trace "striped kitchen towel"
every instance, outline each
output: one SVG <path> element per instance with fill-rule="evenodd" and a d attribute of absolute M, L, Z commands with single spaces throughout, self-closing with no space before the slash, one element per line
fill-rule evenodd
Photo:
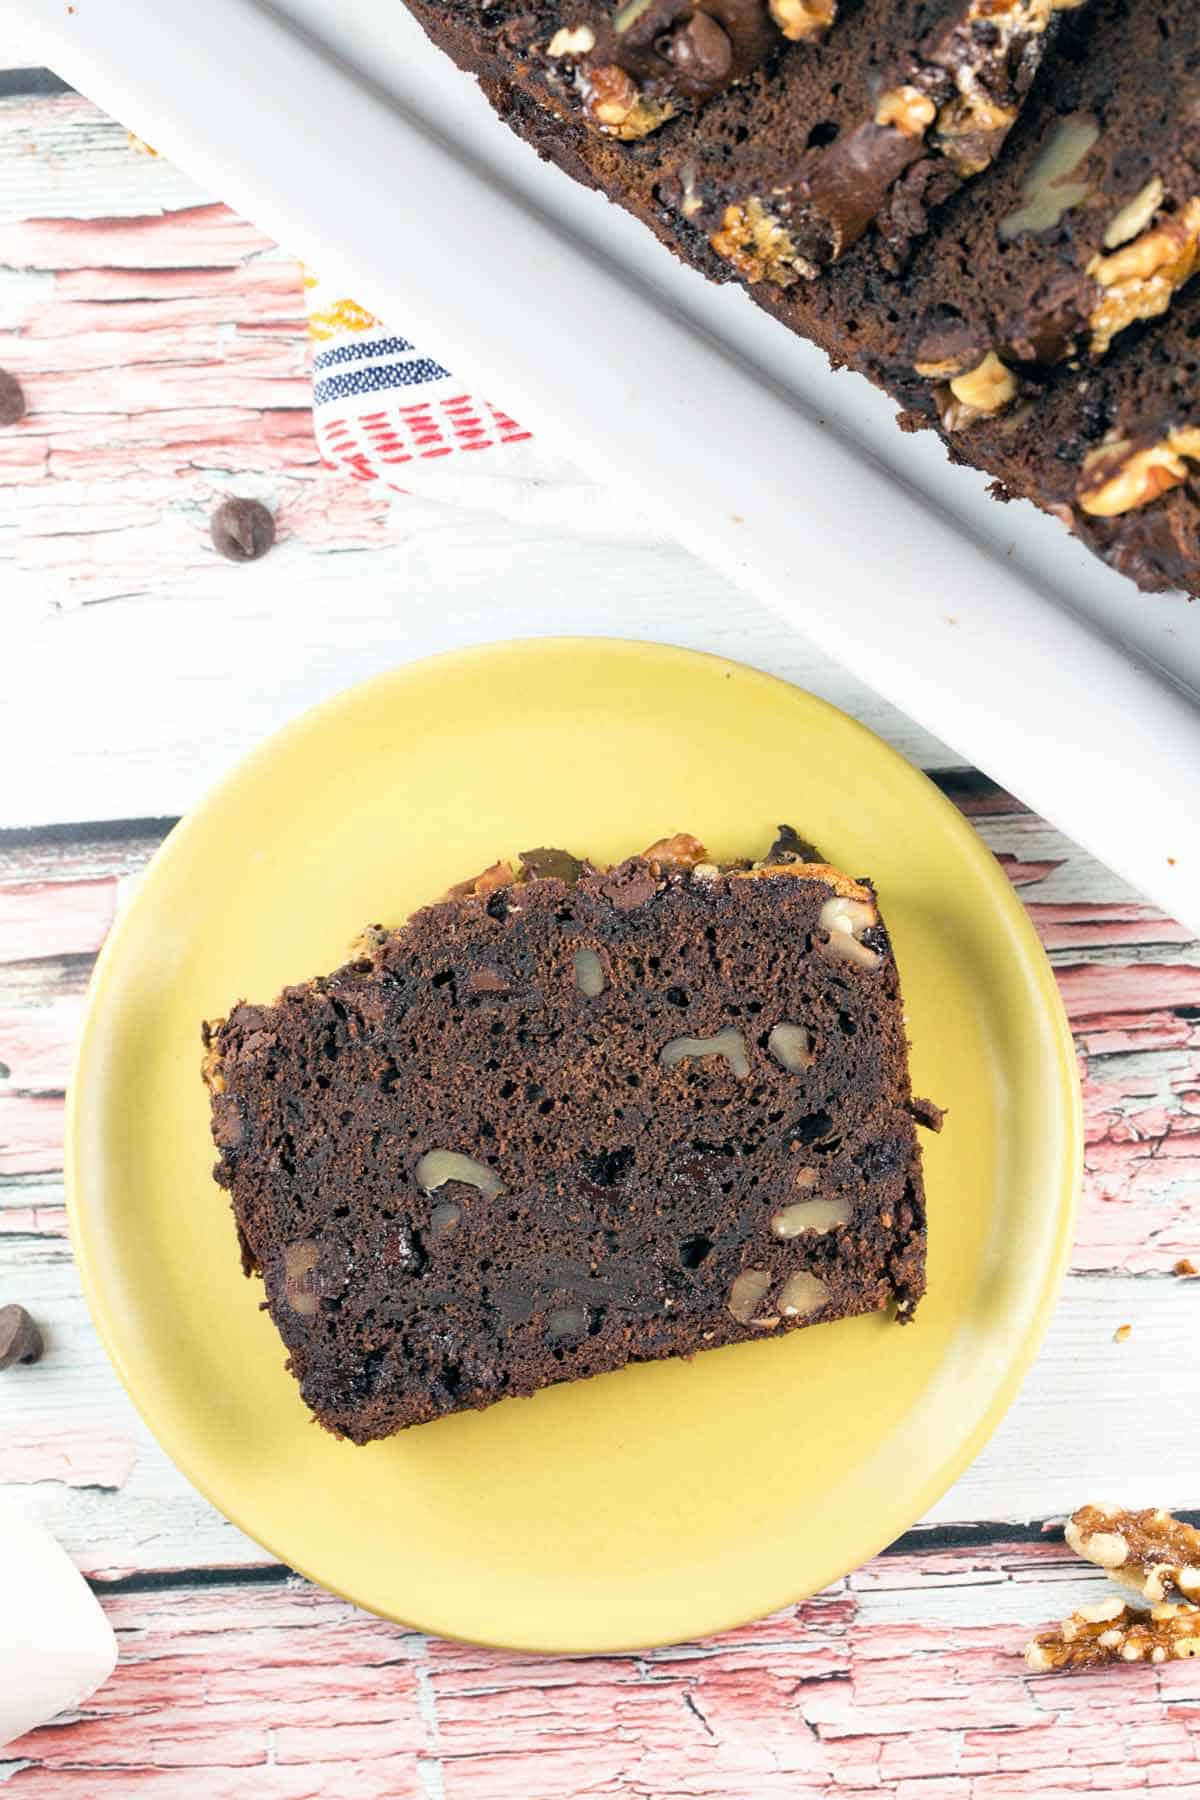
<path fill-rule="evenodd" d="M 665 535 L 661 527 L 541 442 L 506 411 L 477 393 L 433 356 L 330 287 L 307 267 L 303 272 L 310 331 L 313 341 L 313 425 L 323 461 L 361 481 L 379 481 L 398 491 L 503 517 L 560 534 L 629 542 L 657 541 Z"/>

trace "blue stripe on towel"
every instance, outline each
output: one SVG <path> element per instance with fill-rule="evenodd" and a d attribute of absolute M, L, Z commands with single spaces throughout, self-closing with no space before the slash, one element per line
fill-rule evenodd
<path fill-rule="evenodd" d="M 358 340 L 318 351 L 314 358 L 314 370 L 319 371 L 348 363 L 381 357 L 402 355 L 411 351 L 414 346 L 407 340 L 396 335 L 370 341 Z"/>
<path fill-rule="evenodd" d="M 318 380 L 314 383 L 313 394 L 314 406 L 320 406 L 361 395 L 415 387 L 449 377 L 449 372 L 431 359 L 423 357 L 414 361 L 358 368 Z"/>

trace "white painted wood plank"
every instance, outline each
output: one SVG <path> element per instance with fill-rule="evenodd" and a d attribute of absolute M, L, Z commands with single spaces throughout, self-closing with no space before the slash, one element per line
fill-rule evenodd
<path fill-rule="evenodd" d="M 671 546 L 633 548 L 531 536 L 496 520 L 397 497 L 390 509 L 389 538 L 374 549 L 324 553 L 282 544 L 257 568 L 198 570 L 165 590 L 160 581 L 127 601 L 70 612 L 30 607 L 17 622 L 9 644 L 13 682 L 3 729 L 10 744 L 40 742 L 39 755 L 0 798 L 0 825 L 179 814 L 195 803 L 218 776 L 285 720 L 358 679 L 414 658 L 497 638 L 555 633 L 634 636 L 713 651 L 753 664 L 835 701 L 920 764 L 946 767 L 960 760 L 700 563 Z"/>

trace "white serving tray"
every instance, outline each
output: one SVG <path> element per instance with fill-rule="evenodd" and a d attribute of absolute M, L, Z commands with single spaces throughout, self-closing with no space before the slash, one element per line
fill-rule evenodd
<path fill-rule="evenodd" d="M 654 506 L 664 525 L 1179 918 L 1200 927 L 1200 615 L 1181 596 L 1141 597 L 1029 506 L 996 507 L 981 477 L 949 467 L 933 436 L 903 438 L 884 399 L 855 377 L 832 377 L 822 359 L 730 287 L 718 289 L 680 265 L 635 221 L 545 164 L 500 125 L 473 84 L 430 46 L 399 0 L 293 0 L 275 7 L 233 0 L 0 0 L 24 46 L 275 236 L 598 474 Z M 613 633 L 637 604 L 633 594 L 613 602 Z"/>

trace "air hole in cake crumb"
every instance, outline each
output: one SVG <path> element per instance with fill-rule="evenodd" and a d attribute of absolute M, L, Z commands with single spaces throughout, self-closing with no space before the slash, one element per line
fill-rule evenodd
<path fill-rule="evenodd" d="M 690 1002 L 690 998 L 686 990 L 678 986 L 672 986 L 666 990 L 665 998 L 671 1005 L 681 1008 L 686 1008 Z"/>
<path fill-rule="evenodd" d="M 822 1109 L 799 1118 L 789 1129 L 787 1135 L 789 1142 L 794 1140 L 802 1144 L 814 1144 L 826 1140 L 833 1127 L 832 1117 Z"/>
<path fill-rule="evenodd" d="M 540 1103 L 538 1110 L 541 1115 L 547 1115 L 553 1111 L 556 1103 L 553 1098 L 547 1098 Z"/>
<path fill-rule="evenodd" d="M 845 1036 L 851 1037 L 856 1034 L 857 1026 L 855 1019 L 846 1011 L 840 1010 L 838 1014 L 838 1026 Z"/>
<path fill-rule="evenodd" d="M 454 978 L 453 970 L 449 969 L 444 969 L 433 976 L 432 980 L 432 984 L 435 988 L 440 987 L 453 982 Z"/>
<path fill-rule="evenodd" d="M 503 1084 L 499 1090 L 499 1097 L 503 1099 L 508 1099 L 513 1097 L 516 1093 L 517 1087 L 515 1082 L 510 1079 Z"/>
<path fill-rule="evenodd" d="M 462 1385 L 462 1376 L 460 1366 L 447 1359 L 443 1361 L 441 1375 L 441 1384 L 450 1396 L 457 1395 Z"/>
<path fill-rule="evenodd" d="M 806 142 L 808 148 L 823 148 L 833 143 L 840 134 L 840 126 L 838 122 L 833 120 L 822 120 L 813 126 L 808 134 Z"/>
<path fill-rule="evenodd" d="M 680 1262 L 686 1269 L 694 1269 L 700 1266 L 713 1248 L 712 1240 L 703 1235 L 698 1235 L 684 1241 L 680 1246 Z"/>
<path fill-rule="evenodd" d="M 623 1147 L 612 1151 L 604 1152 L 582 1159 L 585 1176 L 596 1185 L 604 1187 L 614 1187 L 634 1162 L 635 1152 L 632 1147 Z"/>

